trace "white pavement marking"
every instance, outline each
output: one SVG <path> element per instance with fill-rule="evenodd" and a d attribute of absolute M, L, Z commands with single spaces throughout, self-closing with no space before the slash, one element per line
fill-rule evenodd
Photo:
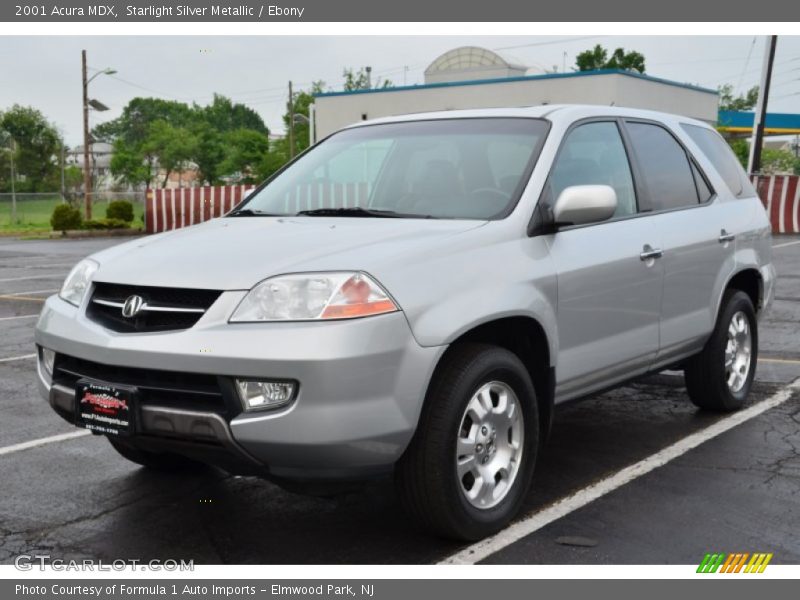
<path fill-rule="evenodd" d="M 81 429 L 72 432 L 45 437 L 4 447 L 0 447 L 0 456 L 9 454 L 33 448 L 86 436 L 92 433 L 86 429 Z"/>
<path fill-rule="evenodd" d="M 12 297 L 21 296 L 25 296 L 29 294 L 51 293 L 60 291 L 58 288 L 56 289 L 32 290 L 20 292 L 5 294 L 6 297 L 10 296 Z"/>
<path fill-rule="evenodd" d="M 38 313 L 37 314 L 21 315 L 14 316 L 8 317 L 0 317 L 0 321 L 16 320 L 18 319 L 31 318 L 39 316 Z"/>
<path fill-rule="evenodd" d="M 7 278 L 0 279 L 0 282 L 10 282 L 27 280 L 42 279 L 60 279 L 64 277 L 63 272 L 58 274 L 50 275 L 35 275 L 19 277 Z"/>
<path fill-rule="evenodd" d="M 12 357 L 0 358 L 0 363 L 10 362 L 15 361 L 28 359 L 37 357 L 35 353 L 31 354 L 16 356 Z"/>
<path fill-rule="evenodd" d="M 473 544 L 442 560 L 440 564 L 474 564 L 480 561 L 553 522 L 585 506 L 609 493 L 681 456 L 700 445 L 757 416 L 786 402 L 796 390 L 800 389 L 800 379 L 796 379 L 765 400 L 722 419 L 704 429 L 686 437 L 660 451 L 558 501 L 544 509 L 517 522 L 495 535 Z"/>
<path fill-rule="evenodd" d="M 779 248 L 800 244 L 800 240 L 789 242 L 773 245 L 773 249 L 778 248 Z"/>

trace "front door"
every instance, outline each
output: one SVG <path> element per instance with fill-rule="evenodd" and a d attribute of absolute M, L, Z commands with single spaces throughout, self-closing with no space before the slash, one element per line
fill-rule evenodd
<path fill-rule="evenodd" d="M 574 127 L 567 135 L 550 174 L 547 193 L 553 201 L 567 186 L 601 184 L 613 187 L 617 195 L 617 211 L 610 220 L 593 224 L 563 228 L 547 237 L 549 249 L 558 277 L 558 311 L 559 353 L 557 367 L 557 399 L 562 400 L 583 394 L 646 371 L 657 353 L 659 345 L 659 320 L 663 279 L 663 266 L 658 254 L 661 242 L 650 216 L 639 213 L 636 189 L 627 153 L 616 120 L 585 122 Z"/>

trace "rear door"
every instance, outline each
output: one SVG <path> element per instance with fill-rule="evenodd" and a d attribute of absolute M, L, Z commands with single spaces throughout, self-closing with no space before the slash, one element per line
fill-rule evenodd
<path fill-rule="evenodd" d="M 695 160 L 671 131 L 661 124 L 649 121 L 627 120 L 625 126 L 646 200 L 652 212 L 651 219 L 660 236 L 663 253 L 664 284 L 661 309 L 659 362 L 669 361 L 700 349 L 713 327 L 715 306 L 714 296 L 726 261 L 734 252 L 733 234 L 725 229 L 724 204 L 716 200 L 716 194 Z"/>
<path fill-rule="evenodd" d="M 575 185 L 603 184 L 615 188 L 618 200 L 617 212 L 610 220 L 589 225 L 565 227 L 546 237 L 558 279 L 558 314 L 559 352 L 557 372 L 557 398 L 561 400 L 580 395 L 645 371 L 657 354 L 663 270 L 661 261 L 645 253 L 659 250 L 658 235 L 649 217 L 640 213 L 637 190 L 618 122 L 614 119 L 578 123 L 566 135 L 550 174 L 545 193 L 545 201 L 552 204 L 564 188 Z"/>

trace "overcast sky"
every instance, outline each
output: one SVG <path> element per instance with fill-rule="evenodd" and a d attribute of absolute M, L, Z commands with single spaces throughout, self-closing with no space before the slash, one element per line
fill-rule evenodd
<path fill-rule="evenodd" d="M 16 103 L 35 106 L 59 127 L 69 145 L 81 144 L 81 93 L 80 50 L 86 48 L 92 69 L 112 68 L 119 72 L 113 76 L 100 75 L 91 85 L 90 95 L 111 107 L 109 112 L 92 114 L 92 124 L 118 116 L 127 102 L 135 96 L 152 96 L 206 104 L 216 91 L 254 108 L 274 132 L 282 131 L 281 115 L 285 108 L 287 82 L 291 79 L 300 90 L 315 80 L 322 80 L 333 89 L 341 89 L 343 68 L 372 65 L 373 77 L 390 78 L 396 85 L 422 83 L 424 68 L 441 53 L 460 45 L 476 45 L 498 50 L 533 68 L 573 67 L 576 54 L 598 43 L 610 48 L 621 46 L 645 54 L 648 74 L 712 88 L 728 82 L 741 91 L 758 83 L 765 39 L 740 36 L 716 37 L 670 36 L 659 37 L 609 36 L 580 37 L 508 36 L 308 36 L 276 37 L 114 36 L 0 37 L 0 111 Z M 800 113 L 800 36 L 779 38 L 770 111 Z"/>

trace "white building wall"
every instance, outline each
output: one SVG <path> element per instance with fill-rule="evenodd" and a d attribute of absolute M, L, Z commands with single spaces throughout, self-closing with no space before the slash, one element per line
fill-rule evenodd
<path fill-rule="evenodd" d="M 430 111 L 477 108 L 512 107 L 562 103 L 624 106 L 670 112 L 712 122 L 716 121 L 718 99 L 715 94 L 621 74 L 572 76 L 447 86 L 410 88 L 389 91 L 323 96 L 315 98 L 317 140 L 343 127 L 359 121 L 382 117 Z"/>

